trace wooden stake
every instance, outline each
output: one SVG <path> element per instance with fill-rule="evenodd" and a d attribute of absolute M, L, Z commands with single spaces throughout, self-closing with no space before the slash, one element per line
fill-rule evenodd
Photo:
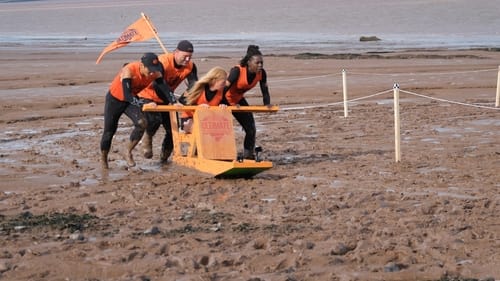
<path fill-rule="evenodd" d="M 495 106 L 498 107 L 500 106 L 500 66 L 499 66 L 497 82 L 496 97 L 496 99 Z"/>
<path fill-rule="evenodd" d="M 395 135 L 394 133 L 395 139 L 395 161 L 400 163 L 401 159 L 401 152 L 400 145 L 401 147 L 400 126 L 399 105 L 399 86 L 396 82 L 393 87 L 394 91 L 394 117 Z"/>
<path fill-rule="evenodd" d="M 342 74 L 343 90 L 343 94 L 344 112 L 344 116 L 345 118 L 348 117 L 348 103 L 347 86 L 346 77 L 346 73 L 345 69 L 342 69 Z"/>

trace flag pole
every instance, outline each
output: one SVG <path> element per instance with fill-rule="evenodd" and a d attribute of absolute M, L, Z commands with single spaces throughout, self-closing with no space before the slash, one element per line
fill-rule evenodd
<path fill-rule="evenodd" d="M 165 54 L 167 54 L 169 53 L 165 46 L 163 44 L 161 40 L 157 34 L 157 33 L 156 29 L 155 29 L 147 16 L 142 12 L 141 11 L 141 15 L 146 21 L 146 22 L 151 30 L 152 30 L 154 35 L 156 39 L 160 45 Z"/>

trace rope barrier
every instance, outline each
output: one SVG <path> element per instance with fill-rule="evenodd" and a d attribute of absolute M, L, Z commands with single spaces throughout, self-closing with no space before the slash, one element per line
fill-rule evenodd
<path fill-rule="evenodd" d="M 348 100 L 348 102 L 352 102 L 360 100 L 366 99 L 380 95 L 387 93 L 392 91 L 392 89 L 388 89 L 390 90 L 387 90 L 380 92 L 370 95 L 354 99 L 350 100 Z"/>
<path fill-rule="evenodd" d="M 454 104 L 460 105 L 487 109 L 500 110 L 500 108 L 486 106 L 478 105 L 471 104 L 454 101 L 448 100 L 445 99 L 432 97 L 420 94 L 413 92 L 402 90 L 400 90 L 401 92 L 416 96 L 417 96 L 433 100 L 445 102 L 449 103 Z"/>
<path fill-rule="evenodd" d="M 339 101 L 341 102 L 327 103 L 329 104 L 314 105 L 298 107 L 285 107 L 280 109 L 280 111 L 299 110 L 309 109 L 314 108 L 319 108 L 332 106 L 336 105 L 343 104 L 343 101 Z M 346 101 L 348 102 L 353 102 L 361 100 L 370 98 L 387 93 L 392 91 L 392 89 L 388 89 L 390 90 L 387 90 L 370 95 L 357 98 Z"/>
<path fill-rule="evenodd" d="M 479 108 L 496 110 L 500 110 L 500 108 L 493 107 L 480 105 L 476 104 L 471 104 L 460 102 L 439 98 L 432 97 L 425 95 L 416 93 L 411 91 L 399 90 L 404 93 L 420 97 L 438 101 L 454 104 L 473 107 Z M 334 106 L 342 104 L 344 102 L 341 101 L 337 102 L 329 103 L 325 104 L 294 107 L 283 107 L 279 110 L 283 111 L 304 110 L 306 109 L 319 108 Z M 348 103 L 350 103 L 361 100 L 367 99 L 384 94 L 388 93 L 392 91 L 392 89 L 388 89 L 390 90 L 385 90 L 380 92 L 365 96 L 353 99 L 348 100 Z"/>
<path fill-rule="evenodd" d="M 294 81 L 307 80 L 311 79 L 322 78 L 332 76 L 340 75 L 341 74 L 333 73 L 332 74 L 328 74 L 316 76 L 303 77 L 299 78 L 295 78 L 279 80 L 274 80 L 268 82 L 270 83 L 276 83 L 285 82 Z"/>
<path fill-rule="evenodd" d="M 358 75 L 364 75 L 385 76 L 391 76 L 393 77 L 411 75 L 454 75 L 458 74 L 477 73 L 484 72 L 497 71 L 497 69 L 484 69 L 482 70 L 458 71 L 456 72 L 424 72 L 426 73 L 420 72 L 400 73 L 375 73 L 355 72 L 349 72 L 349 74 Z"/>
<path fill-rule="evenodd" d="M 355 99 L 347 100 L 347 96 L 346 73 L 344 69 L 342 71 L 342 78 L 344 97 L 343 101 L 331 103 L 315 105 L 288 107 L 282 107 L 281 111 L 300 110 L 315 108 L 329 107 L 336 105 L 344 104 L 344 117 L 347 117 L 348 108 L 347 103 L 367 99 L 393 91 L 394 93 L 394 103 L 395 153 L 395 162 L 401 162 L 401 146 L 400 123 L 399 112 L 400 92 L 432 100 L 458 105 L 484 109 L 500 110 L 499 106 L 500 94 L 500 65 L 498 69 L 497 91 L 495 107 L 485 106 L 486 105 L 471 104 L 449 100 L 441 98 L 437 98 L 409 91 L 401 90 L 399 84 L 395 83 L 393 89 L 386 90 L 373 94 L 361 97 Z M 482 70 L 463 71 L 447 72 L 448 73 L 438 72 L 393 74 L 361 73 L 352 72 L 349 74 L 378 75 L 387 75 L 392 77 L 406 75 L 443 75 L 472 73 L 476 73 L 493 71 L 497 71 L 497 69 L 484 69 Z M 331 74 L 319 76 L 289 79 L 274 81 L 272 82 L 284 82 L 301 80 L 314 79 L 314 78 L 331 76 Z"/>
<path fill-rule="evenodd" d="M 498 69 L 480 69 L 478 70 L 463 71 L 451 72 L 434 72 L 418 73 L 414 72 L 408 73 L 378 73 L 356 72 L 349 72 L 349 74 L 356 75 L 364 75 L 385 76 L 389 76 L 393 77 L 409 75 L 454 75 L 458 74 L 477 73 L 495 71 Z M 307 80 L 312 79 L 328 77 L 341 75 L 341 73 L 332 73 L 330 74 L 321 75 L 315 76 L 311 76 L 296 78 L 277 80 L 270 80 L 269 83 L 277 83 L 295 81 Z"/>
<path fill-rule="evenodd" d="M 500 80 L 500 70 L 494 69 L 478 69 L 476 70 L 463 71 L 445 72 L 437 72 L 415 73 L 401 73 L 397 74 L 395 73 L 391 74 L 373 73 L 355 72 L 351 72 L 348 74 L 369 75 L 382 75 L 394 77 L 398 76 L 419 75 L 451 75 L 471 73 L 477 73 L 495 71 L 499 71 L 499 82 Z M 345 101 L 345 97 L 343 102 L 338 102 L 318 105 L 314 105 L 295 107 L 286 107 L 282 108 L 283 111 L 294 110 L 302 110 L 306 109 L 315 108 L 327 107 L 337 105 L 344 103 L 344 111 L 348 111 L 347 110 L 347 103 L 357 101 L 374 97 L 392 91 L 390 90 L 386 90 L 381 92 L 366 96 Z M 401 92 L 421 97 L 443 102 L 454 104 L 479 108 L 489 109 L 500 110 L 500 108 L 496 107 L 492 107 L 474 104 L 470 104 L 466 103 L 453 101 L 439 98 L 435 98 L 428 96 L 408 91 L 401 90 Z M 325 75 L 315 76 L 296 78 L 279 80 L 271 81 L 275 83 L 303 80 L 313 79 L 331 76 L 335 76 L 340 74 L 327 74 Z M 342 70 L 343 79 L 345 79 L 345 70 Z M 343 114 L 347 117 L 346 112 Z"/>

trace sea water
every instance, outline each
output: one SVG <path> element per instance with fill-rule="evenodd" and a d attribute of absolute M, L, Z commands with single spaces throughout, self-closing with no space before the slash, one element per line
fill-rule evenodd
<path fill-rule="evenodd" d="M 254 0 L 248 1 L 220 0 L 200 1 L 190 0 L 180 1 L 82 0 L 46 0 L 30 1 L 0 0 L 0 48 L 45 49 L 50 48 L 83 49 L 97 52 L 116 39 L 127 26 L 139 19 L 142 11 L 149 16 L 157 30 L 160 40 L 171 51 L 179 40 L 187 39 L 193 42 L 197 52 L 218 53 L 238 51 L 244 53 L 247 44 L 258 44 L 265 54 L 284 52 L 295 53 L 306 52 L 331 53 L 364 52 L 372 51 L 379 52 L 419 48 L 444 48 L 451 49 L 484 48 L 500 48 L 500 0 L 386 0 L 382 1 L 362 0 Z M 161 48 L 155 38 L 145 42 L 134 43 L 126 47 L 160 52 Z M 360 42 L 360 36 L 376 36 L 382 40 L 374 42 Z"/>

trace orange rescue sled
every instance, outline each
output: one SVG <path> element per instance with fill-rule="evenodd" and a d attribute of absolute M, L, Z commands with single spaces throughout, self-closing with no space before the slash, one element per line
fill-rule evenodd
<path fill-rule="evenodd" d="M 230 106 L 223 108 L 216 106 L 207 107 L 191 106 L 159 105 L 155 107 L 144 105 L 142 110 L 153 112 L 170 112 L 171 126 L 174 144 L 174 151 L 172 157 L 172 161 L 177 164 L 198 170 L 212 175 L 219 178 L 237 178 L 241 177 L 248 178 L 273 167 L 272 162 L 266 161 L 242 159 L 237 156 L 234 131 L 233 126 L 233 117 L 231 113 L 234 111 L 245 112 L 278 112 L 279 106 L 266 107 L 268 106 Z M 181 130 L 178 123 L 177 112 L 182 111 L 194 111 L 192 133 L 186 133 Z"/>

